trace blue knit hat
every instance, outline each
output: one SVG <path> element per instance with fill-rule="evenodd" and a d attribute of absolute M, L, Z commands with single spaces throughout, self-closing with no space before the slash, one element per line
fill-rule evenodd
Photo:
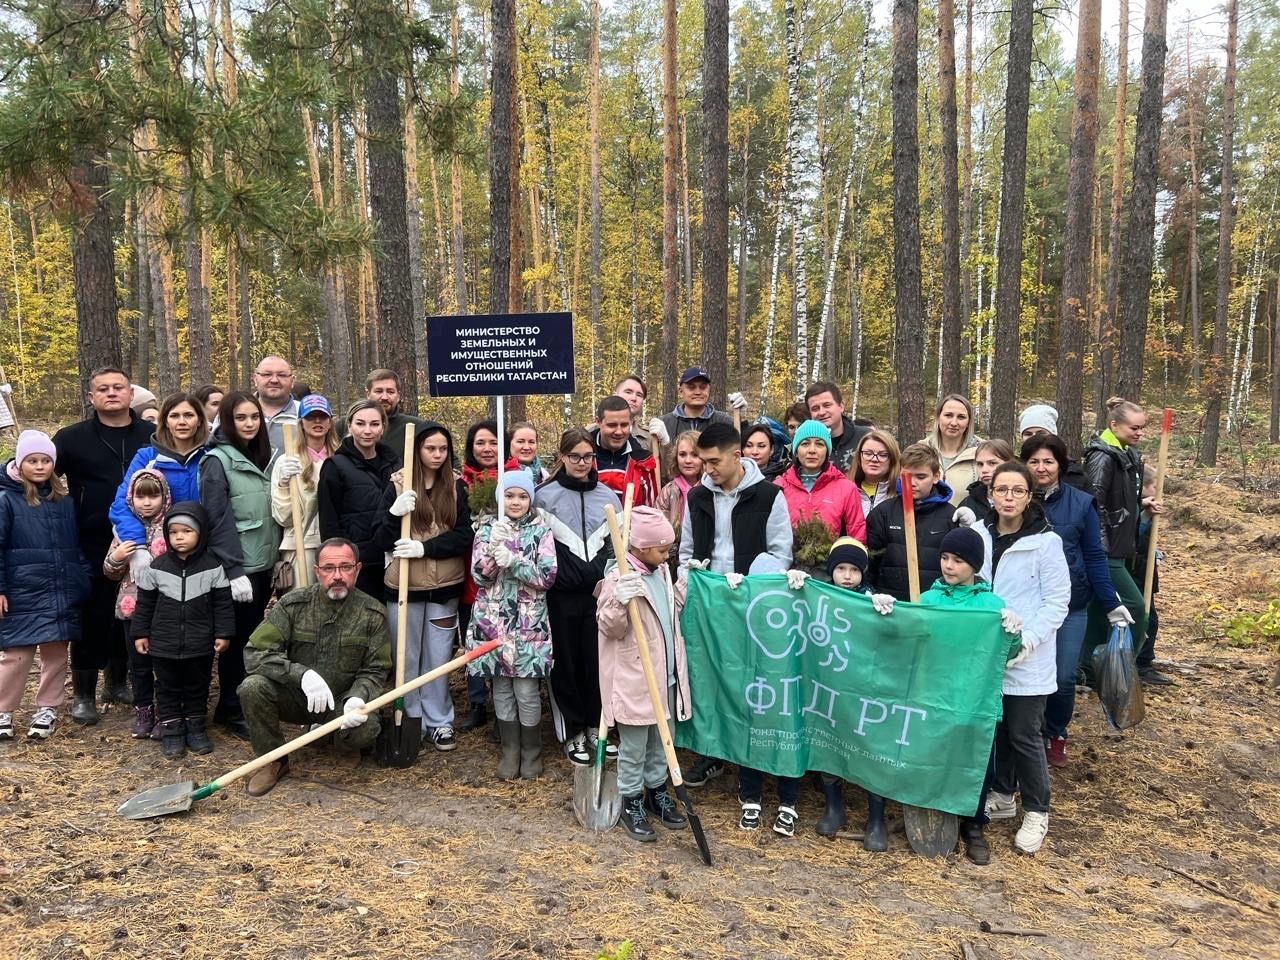
<path fill-rule="evenodd" d="M 508 470 L 503 473 L 499 491 L 499 495 L 505 494 L 506 490 L 517 489 L 525 491 L 529 497 L 531 502 L 534 498 L 534 486 L 531 474 L 527 470 L 518 469 L 516 470 Z"/>
<path fill-rule="evenodd" d="M 819 439 L 825 444 L 829 457 L 832 452 L 832 442 L 830 429 L 820 421 L 814 420 L 806 420 L 797 427 L 792 440 L 792 448 L 793 452 L 798 450 L 801 443 L 806 439 Z"/>

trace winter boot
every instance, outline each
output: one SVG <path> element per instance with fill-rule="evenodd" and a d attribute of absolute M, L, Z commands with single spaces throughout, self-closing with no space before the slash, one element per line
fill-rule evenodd
<path fill-rule="evenodd" d="M 656 840 L 656 833 L 648 821 L 648 815 L 642 794 L 637 794 L 630 796 L 623 797 L 623 807 L 620 819 L 625 830 L 633 838 L 642 842 L 648 842 Z"/>
<path fill-rule="evenodd" d="M 524 779 L 535 779 L 543 773 L 542 748 L 542 732 L 541 725 L 536 723 L 532 725 L 520 725 L 520 757 L 519 776 Z"/>
<path fill-rule="evenodd" d="M 96 708 L 95 695 L 97 680 L 97 670 L 73 670 L 73 706 L 71 712 L 71 716 L 74 721 L 83 725 L 93 725 L 99 723 L 99 715 Z"/>
<path fill-rule="evenodd" d="M 132 704 L 133 700 L 128 681 L 128 672 L 127 661 L 116 661 L 112 660 L 103 671 L 103 691 L 102 698 L 104 703 Z"/>
<path fill-rule="evenodd" d="M 884 815 L 885 805 L 884 797 L 868 793 L 868 819 L 864 829 L 863 848 L 869 852 L 885 852 L 888 848 L 888 831 Z"/>
<path fill-rule="evenodd" d="M 514 780 L 519 776 L 521 755 L 521 729 L 518 720 L 502 720 L 497 721 L 500 734 L 501 757 L 497 769 L 497 776 L 504 780 Z"/>
<path fill-rule="evenodd" d="M 656 818 L 666 828 L 672 830 L 678 830 L 687 828 L 687 818 L 679 812 L 676 802 L 664 787 L 648 788 L 644 791 L 644 806 L 647 814 Z"/>
<path fill-rule="evenodd" d="M 185 744 L 194 754 L 207 754 L 213 752 L 213 745 L 208 736 L 205 715 L 186 718 Z"/>
<path fill-rule="evenodd" d="M 823 790 L 826 800 L 826 809 L 824 814 L 815 825 L 815 829 L 818 834 L 825 837 L 833 837 L 848 824 L 845 810 L 843 794 L 843 781 L 833 778 L 829 782 L 824 779 Z"/>
<path fill-rule="evenodd" d="M 481 703 L 471 705 L 470 711 L 465 721 L 461 724 L 460 729 L 465 732 L 469 732 L 482 727 L 488 722 L 487 709 L 485 704 Z"/>
<path fill-rule="evenodd" d="M 965 848 L 965 855 L 974 865 L 984 866 L 990 863 L 990 852 L 984 833 L 982 825 L 971 821 L 962 824 L 961 833 Z"/>
<path fill-rule="evenodd" d="M 150 739 L 156 724 L 156 719 L 153 705 L 149 704 L 144 706 L 135 706 L 135 720 L 131 736 L 135 739 Z"/>
<path fill-rule="evenodd" d="M 165 721 L 159 725 L 161 729 L 161 743 L 163 756 L 170 759 L 180 759 L 185 755 L 186 751 L 185 721 L 181 719 Z"/>

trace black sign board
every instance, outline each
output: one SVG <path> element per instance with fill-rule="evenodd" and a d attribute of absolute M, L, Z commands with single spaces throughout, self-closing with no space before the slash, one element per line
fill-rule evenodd
<path fill-rule="evenodd" d="M 569 312 L 431 317 L 427 321 L 429 388 L 430 396 L 495 396 L 575 393 L 575 384 L 572 316 Z"/>

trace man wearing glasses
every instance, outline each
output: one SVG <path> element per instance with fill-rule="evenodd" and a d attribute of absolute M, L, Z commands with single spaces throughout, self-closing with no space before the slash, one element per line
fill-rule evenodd
<path fill-rule="evenodd" d="M 262 408 L 272 450 L 278 453 L 283 446 L 283 423 L 298 421 L 299 401 L 293 397 L 294 375 L 288 362 L 277 356 L 268 356 L 259 363 L 253 375 L 256 394 Z"/>
<path fill-rule="evenodd" d="M 333 537 L 320 545 L 316 565 L 317 583 L 293 590 L 282 597 L 250 638 L 244 654 L 248 673 L 238 690 L 255 755 L 261 756 L 286 742 L 280 723 L 321 724 L 340 715 L 346 717 L 342 728 L 334 737 L 335 747 L 357 753 L 375 742 L 380 726 L 377 715 L 367 716 L 355 711 L 382 693 L 391 665 L 390 645 L 384 605 L 354 587 L 360 568 L 357 548 L 348 540 Z M 249 779 L 247 793 L 258 797 L 270 791 L 289 770 L 288 757 L 265 766 Z"/>

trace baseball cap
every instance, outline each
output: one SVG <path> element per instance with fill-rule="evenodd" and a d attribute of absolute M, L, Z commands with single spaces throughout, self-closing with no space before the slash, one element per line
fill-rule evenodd
<path fill-rule="evenodd" d="M 711 379 L 706 369 L 702 367 L 696 366 L 685 369 L 678 383 L 684 385 L 696 379 L 706 379 L 709 383 Z"/>
<path fill-rule="evenodd" d="M 309 394 L 301 400 L 299 407 L 299 418 L 302 419 L 312 413 L 321 412 L 327 416 L 332 417 L 332 412 L 331 407 L 328 401 L 324 396 L 316 394 Z"/>

